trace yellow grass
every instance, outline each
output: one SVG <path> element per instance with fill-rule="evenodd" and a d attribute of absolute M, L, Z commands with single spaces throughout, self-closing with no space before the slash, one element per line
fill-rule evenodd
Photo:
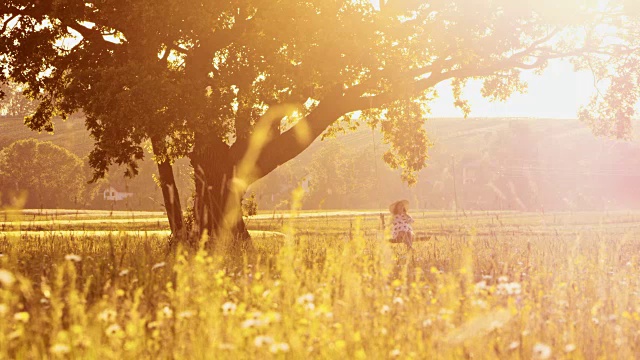
<path fill-rule="evenodd" d="M 640 350 L 637 339 L 640 334 L 638 232 L 634 214 L 505 214 L 429 216 L 415 213 L 417 229 L 435 234 L 432 241 L 416 244 L 415 252 L 407 252 L 403 245 L 390 245 L 380 240 L 378 217 L 358 217 L 286 219 L 281 223 L 266 219 L 249 221 L 256 226 L 283 232 L 286 236 L 256 239 L 256 255 L 237 261 L 203 251 L 167 253 L 163 234 L 143 235 L 125 232 L 98 237 L 81 234 L 27 234 L 20 237 L 0 236 L 0 358 L 98 358 L 105 359 L 150 358 L 209 359 L 396 358 L 405 359 L 494 358 L 517 359 L 544 358 L 633 358 Z"/>

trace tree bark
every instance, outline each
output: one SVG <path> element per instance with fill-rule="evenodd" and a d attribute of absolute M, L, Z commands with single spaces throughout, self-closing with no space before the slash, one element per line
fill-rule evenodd
<path fill-rule="evenodd" d="M 183 216 L 178 188 L 176 184 L 172 165 L 166 155 L 164 149 L 163 143 L 152 139 L 152 147 L 155 156 L 162 160 L 157 164 L 160 186 L 163 196 L 164 205 L 169 223 L 171 232 L 175 240 L 179 242 L 185 238 Z"/>
<path fill-rule="evenodd" d="M 208 236 L 208 247 L 231 247 L 221 249 L 227 252 L 231 250 L 244 250 L 251 246 L 250 237 L 243 219 L 241 203 L 245 188 L 236 186 L 235 171 L 236 159 L 230 156 L 229 147 L 220 141 L 205 141 L 202 135 L 196 134 L 194 150 L 190 156 L 195 175 L 196 192 L 194 198 L 194 234 L 199 240 L 204 236 Z"/>
<path fill-rule="evenodd" d="M 172 234 L 177 239 L 182 239 L 184 236 L 183 232 L 184 224 L 180 199 L 174 176 L 172 165 L 167 161 L 163 161 L 157 164 L 161 189 L 162 191 L 164 203 Z"/>

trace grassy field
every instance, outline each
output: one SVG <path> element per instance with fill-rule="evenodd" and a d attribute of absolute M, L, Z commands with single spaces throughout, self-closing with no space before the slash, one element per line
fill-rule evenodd
<path fill-rule="evenodd" d="M 557 359 L 635 358 L 640 351 L 640 290 L 638 252 L 640 245 L 640 213 L 554 213 L 482 212 L 464 213 L 413 211 L 416 230 L 431 235 L 430 241 L 417 243 L 414 252 L 388 242 L 376 211 L 287 214 L 263 214 L 248 220 L 257 252 L 239 261 L 205 251 L 168 253 L 166 245 L 166 222 L 159 213 L 40 212 L 0 213 L 0 332 L 0 358 L 112 358 L 261 359 L 344 358 L 455 359 L 460 358 Z"/>

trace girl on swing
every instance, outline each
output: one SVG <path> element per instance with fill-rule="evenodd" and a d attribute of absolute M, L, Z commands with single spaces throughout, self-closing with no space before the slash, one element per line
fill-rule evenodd
<path fill-rule="evenodd" d="M 409 202 L 408 200 L 402 200 L 394 202 L 390 205 L 389 210 L 393 216 L 392 221 L 392 234 L 393 242 L 401 243 L 405 243 L 410 250 L 414 249 L 412 246 L 414 239 L 414 233 L 411 225 L 414 221 L 412 217 L 407 214 Z"/>

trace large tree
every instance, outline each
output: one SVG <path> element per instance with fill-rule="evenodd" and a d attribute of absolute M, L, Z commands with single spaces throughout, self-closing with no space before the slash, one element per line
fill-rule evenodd
<path fill-rule="evenodd" d="M 31 208 L 40 207 L 54 208 L 67 207 L 76 207 L 84 204 L 86 177 L 85 166 L 80 158 L 69 151 L 50 142 L 43 142 L 33 139 L 15 141 L 0 152 L 0 203 L 10 204 L 12 198 L 26 197 L 24 205 Z"/>
<path fill-rule="evenodd" d="M 54 115 L 66 116 L 81 109 L 96 146 L 89 160 L 99 178 L 112 163 L 127 164 L 134 175 L 145 141 L 152 143 L 172 231 L 180 232 L 182 220 L 171 164 L 176 158 L 189 156 L 195 173 L 196 234 L 229 232 L 239 239 L 249 238 L 241 216 L 240 199 L 248 185 L 301 153 L 318 136 L 365 123 L 381 129 L 391 150 L 383 156 L 392 167 L 403 168 L 403 179 L 414 182 L 414 173 L 426 164 L 428 139 L 422 125 L 438 83 L 451 80 L 456 104 L 466 115 L 471 110 L 461 94 L 467 79 L 478 78 L 484 80 L 483 96 L 500 101 L 527 87 L 519 78 L 522 71 L 543 69 L 554 58 L 571 58 L 578 68 L 591 68 L 600 80 L 602 94 L 581 115 L 593 124 L 611 124 L 622 133 L 628 127 L 638 95 L 637 7 L 635 0 L 542 0 L 534 2 L 526 0 L 384 0 L 376 7 L 368 0 L 233 0 L 222 1 L 160 0 L 6 0 L 0 6 L 3 22 L 0 34 L 0 77 L 28 86 L 27 94 L 40 101 L 39 109 L 25 120 L 32 129 L 52 131 Z"/>

